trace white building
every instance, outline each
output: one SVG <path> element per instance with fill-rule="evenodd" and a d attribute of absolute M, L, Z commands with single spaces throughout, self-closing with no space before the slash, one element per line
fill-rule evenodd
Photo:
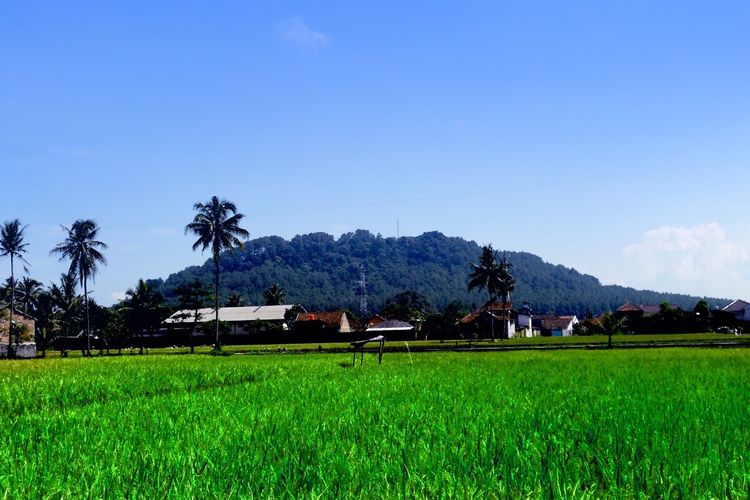
<path fill-rule="evenodd" d="M 273 305 L 269 306 L 219 307 L 219 321 L 229 323 L 232 334 L 250 333 L 256 331 L 255 326 L 261 322 L 274 323 L 283 328 L 286 328 L 285 319 L 286 312 L 291 309 L 294 305 Z M 215 308 L 202 308 L 197 310 L 197 322 L 194 310 L 179 310 L 162 322 L 167 326 L 191 327 L 193 323 L 203 324 L 215 320 Z"/>

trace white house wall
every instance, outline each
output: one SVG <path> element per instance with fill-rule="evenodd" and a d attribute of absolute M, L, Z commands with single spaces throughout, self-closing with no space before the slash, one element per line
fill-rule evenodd
<path fill-rule="evenodd" d="M 518 317 L 517 321 L 519 328 L 523 328 L 526 327 L 531 328 L 532 321 L 530 316 L 523 314 L 519 314 Z"/>

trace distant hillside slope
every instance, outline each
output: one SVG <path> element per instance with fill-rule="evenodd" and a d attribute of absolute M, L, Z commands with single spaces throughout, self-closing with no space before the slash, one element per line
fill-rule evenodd
<path fill-rule="evenodd" d="M 417 237 L 385 238 L 363 230 L 342 235 L 339 239 L 324 233 L 314 233 L 295 237 L 289 241 L 273 236 L 248 241 L 243 252 L 222 254 L 222 293 L 225 298 L 229 292 L 239 292 L 249 304 L 263 304 L 263 291 L 275 282 L 285 290 L 287 303 L 299 303 L 311 310 L 347 308 L 357 312 L 359 302 L 356 293 L 360 265 L 366 265 L 367 287 L 370 309 L 377 311 L 388 297 L 406 290 L 413 290 L 425 295 L 435 308 L 441 308 L 450 301 L 459 300 L 469 304 L 481 304 L 487 299 L 483 293 L 467 293 L 467 279 L 471 262 L 477 262 L 482 249 L 477 243 L 435 232 L 425 233 Z M 527 301 L 535 312 L 575 313 L 581 315 L 588 311 L 595 313 L 615 309 L 626 302 L 657 304 L 665 301 L 683 308 L 693 308 L 699 297 L 643 291 L 617 286 L 604 286 L 594 277 L 563 266 L 546 263 L 540 257 L 524 252 L 508 252 L 517 284 L 511 298 L 516 305 Z M 196 277 L 211 287 L 213 282 L 213 264 L 208 260 L 201 266 L 193 266 L 171 275 L 165 280 L 152 280 L 168 299 L 174 299 L 174 289 Z M 708 299 L 712 306 L 723 302 L 718 299 Z"/>

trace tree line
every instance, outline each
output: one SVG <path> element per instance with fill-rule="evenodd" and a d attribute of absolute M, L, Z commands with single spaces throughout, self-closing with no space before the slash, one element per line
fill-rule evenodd
<path fill-rule="evenodd" d="M 287 291 L 288 302 L 302 304 L 313 310 L 347 309 L 358 311 L 360 298 L 357 293 L 362 266 L 366 271 L 366 286 L 370 308 L 378 310 L 385 306 L 387 300 L 406 290 L 416 291 L 424 296 L 432 309 L 441 310 L 451 303 L 460 302 L 478 307 L 488 299 L 479 289 L 468 290 L 466 284 L 472 269 L 467 263 L 475 262 L 483 250 L 477 243 L 431 231 L 415 237 L 384 237 L 361 229 L 336 238 L 326 233 L 314 233 L 296 236 L 288 240 L 275 236 L 256 238 L 246 242 L 243 250 L 224 255 L 221 262 L 222 294 L 239 293 L 250 303 L 263 303 L 262 291 L 271 283 L 281 283 Z M 519 278 L 513 290 L 513 302 L 517 304 L 527 303 L 537 313 L 575 314 L 582 318 L 587 312 L 595 314 L 615 309 L 627 302 L 650 304 L 665 302 L 687 309 L 703 297 L 642 291 L 614 285 L 603 286 L 596 278 L 566 267 L 547 263 L 537 256 L 526 252 L 506 252 L 502 257 L 513 263 L 514 270 Z M 210 281 L 214 274 L 214 263 L 209 260 L 199 266 L 190 266 L 163 279 L 149 280 L 170 301 L 176 301 L 176 288 L 195 279 Z M 722 299 L 707 298 L 713 307 L 727 303 Z"/>
<path fill-rule="evenodd" d="M 37 281 L 24 276 L 17 291 L 15 272 L 16 260 L 28 264 L 24 257 L 29 246 L 25 239 L 26 226 L 17 219 L 3 222 L 0 232 L 0 256 L 10 258 L 10 275 L 0 294 L 4 302 L 8 303 L 8 338 L 7 357 L 13 357 L 22 334 L 22 327 L 14 321 L 18 297 L 22 312 L 35 319 L 43 351 L 48 345 L 48 336 L 80 339 L 81 335 L 70 335 L 83 326 L 81 350 L 90 357 L 92 339 L 99 339 L 92 332 L 92 316 L 98 332 L 114 339 L 121 337 L 126 332 L 142 337 L 145 330 L 159 324 L 164 303 L 162 295 L 141 278 L 135 287 L 126 291 L 126 299 L 113 308 L 102 308 L 88 295 L 88 283 L 95 278 L 100 265 L 106 265 L 106 258 L 103 252 L 108 246 L 98 239 L 100 228 L 93 219 L 78 219 L 70 227 L 62 226 L 66 238 L 49 252 L 70 263 L 68 272 L 61 276 L 59 284 L 52 284 L 46 289 Z M 185 233 L 197 236 L 192 250 L 210 250 L 215 264 L 214 301 L 216 312 L 214 349 L 220 349 L 218 316 L 221 255 L 223 251 L 241 248 L 250 233 L 239 225 L 244 217 L 232 202 L 214 196 L 207 202 L 194 204 L 194 218 L 185 227 Z M 183 289 L 186 295 L 183 300 L 207 299 L 209 294 L 201 289 Z M 77 286 L 83 287 L 83 296 L 77 293 Z"/>
<path fill-rule="evenodd" d="M 27 276 L 16 280 L 16 263 L 26 263 L 26 227 L 17 219 L 4 222 L 0 232 L 0 256 L 9 257 L 10 275 L 0 290 L 0 301 L 9 305 L 8 353 L 11 357 L 23 332 L 13 319 L 16 309 L 36 319 L 37 339 L 42 353 L 56 338 L 62 351 L 74 346 L 90 356 L 93 348 L 121 348 L 135 339 L 142 353 L 144 346 L 143 332 L 157 329 L 164 318 L 175 310 L 195 311 L 191 337 L 197 333 L 197 311 L 212 304 L 216 315 L 211 323 L 214 349 L 220 349 L 221 324 L 218 320 L 218 307 L 255 303 L 280 304 L 289 298 L 291 303 L 301 303 L 314 310 L 346 309 L 356 322 L 356 304 L 355 279 L 362 264 L 368 269 L 368 290 L 380 314 L 397 319 L 419 320 L 426 331 L 437 337 L 456 334 L 455 322 L 484 301 L 480 291 L 486 291 L 488 302 L 499 299 L 509 302 L 509 292 L 515 290 L 516 301 L 527 303 L 538 312 L 572 313 L 583 316 L 597 310 L 612 310 L 627 301 L 647 303 L 658 297 L 664 302 L 686 304 L 691 297 L 600 285 L 597 279 L 570 269 L 545 263 L 537 256 L 521 252 L 506 252 L 501 259 L 491 245 L 480 248 L 474 243 L 433 232 L 416 237 L 386 238 L 361 230 L 343 235 L 337 240 L 323 232 L 295 237 L 289 242 L 275 236 L 248 241 L 249 232 L 240 226 L 244 216 L 232 202 L 213 196 L 210 200 L 193 205 L 194 217 L 185 227 L 185 233 L 196 236 L 192 249 L 211 252 L 211 258 L 202 266 L 193 266 L 164 280 L 140 280 L 126 292 L 125 299 L 111 307 L 103 307 L 88 295 L 88 286 L 106 260 L 107 245 L 99 239 L 100 228 L 93 219 L 80 219 L 63 229 L 64 239 L 49 252 L 70 264 L 67 272 L 47 286 Z M 510 260 L 523 278 L 518 284 L 509 271 Z M 466 266 L 480 252 L 479 263 Z M 205 285 L 213 281 L 213 290 Z M 600 293 L 603 297 L 588 299 Z M 288 293 L 278 283 L 284 283 Z"/>

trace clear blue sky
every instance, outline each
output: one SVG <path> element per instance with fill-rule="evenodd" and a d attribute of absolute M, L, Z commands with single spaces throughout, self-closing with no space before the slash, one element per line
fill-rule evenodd
<path fill-rule="evenodd" d="M 67 268 L 48 252 L 65 236 L 59 226 L 92 217 L 101 225 L 109 262 L 96 277 L 95 297 L 107 305 L 142 278 L 163 277 L 208 257 L 192 251 L 182 228 L 193 217 L 192 204 L 216 194 L 236 202 L 253 237 L 273 234 L 288 237 L 318 230 L 337 234 L 361 228 L 387 236 L 410 235 L 435 230 L 505 249 L 530 251 L 551 262 L 592 274 L 603 281 L 656 290 L 750 299 L 750 56 L 750 1 L 433 2 L 157 2 L 0 2 L 0 220 L 18 218 L 28 226 L 30 275 L 48 284 Z"/>

